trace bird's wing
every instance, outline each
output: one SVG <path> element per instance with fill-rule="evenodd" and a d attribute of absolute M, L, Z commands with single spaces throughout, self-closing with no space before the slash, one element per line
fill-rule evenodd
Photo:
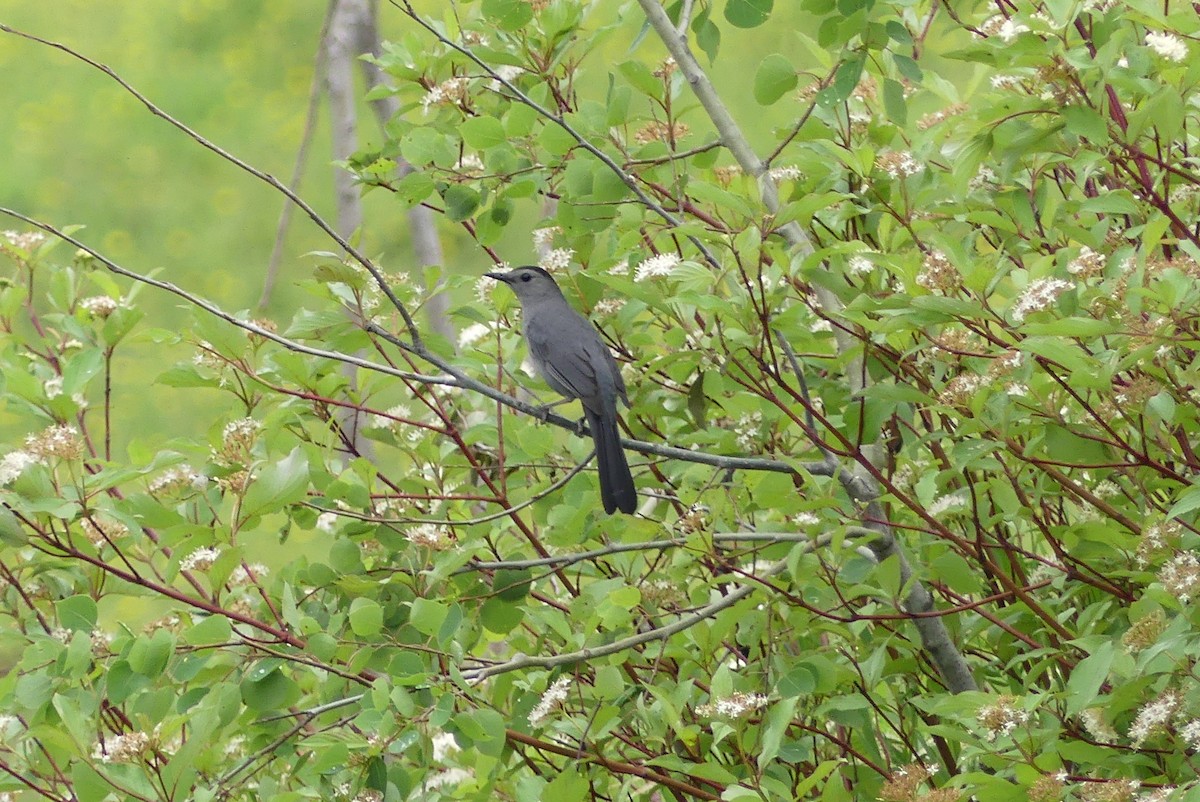
<path fill-rule="evenodd" d="M 566 336 L 547 327 L 535 326 L 528 328 L 525 333 L 532 358 L 547 383 L 557 392 L 565 396 L 593 403 L 603 398 L 606 386 L 610 395 L 618 391 L 612 385 L 607 363 L 608 354 L 591 324 L 580 316 L 578 323 L 587 327 L 587 336 Z"/>

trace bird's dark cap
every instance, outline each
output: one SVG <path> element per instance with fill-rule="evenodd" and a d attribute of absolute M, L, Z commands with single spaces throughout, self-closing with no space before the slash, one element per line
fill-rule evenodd
<path fill-rule="evenodd" d="M 553 280 L 553 277 L 544 269 L 538 266 L 530 265 L 525 265 L 514 268 L 506 272 L 493 271 L 483 274 L 486 276 L 505 283 L 510 283 L 517 279 L 523 271 L 530 271 L 541 274 Z"/>

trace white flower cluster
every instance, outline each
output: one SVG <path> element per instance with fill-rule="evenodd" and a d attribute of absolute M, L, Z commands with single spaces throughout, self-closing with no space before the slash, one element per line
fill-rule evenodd
<path fill-rule="evenodd" d="M 184 490 L 203 491 L 208 483 L 208 478 L 202 474 L 196 473 L 189 465 L 185 464 L 168 470 L 149 483 L 148 490 L 152 493 L 159 493 L 180 492 Z"/>
<path fill-rule="evenodd" d="M 103 763 L 125 763 L 139 761 L 151 746 L 151 736 L 145 732 L 134 731 L 118 735 L 102 736 L 93 749 L 92 758 Z"/>
<path fill-rule="evenodd" d="M 669 276 L 681 262 L 680 257 L 673 253 L 662 253 L 649 258 L 641 262 L 636 268 L 634 278 L 639 282 L 649 278 Z"/>
<path fill-rule="evenodd" d="M 412 544 L 436 550 L 442 550 L 454 544 L 454 537 L 448 528 L 433 524 L 425 523 L 409 528 L 406 532 L 406 537 Z"/>
<path fill-rule="evenodd" d="M 705 717 L 722 717 L 735 719 L 743 717 L 754 711 L 766 706 L 768 699 L 764 694 L 737 692 L 727 697 L 719 698 L 709 703 L 696 708 L 696 714 Z"/>
<path fill-rule="evenodd" d="M 1162 567 L 1157 578 L 1167 591 L 1173 595 L 1181 602 L 1186 603 L 1200 593 L 1200 560 L 1195 553 L 1190 551 L 1177 554 Z"/>
<path fill-rule="evenodd" d="M 117 300 L 105 295 L 99 295 L 82 299 L 79 304 L 82 309 L 91 317 L 97 319 L 105 319 L 118 309 L 120 302 Z"/>
<path fill-rule="evenodd" d="M 531 711 L 528 717 L 529 724 L 535 727 L 541 725 L 551 712 L 557 708 L 567 697 L 572 680 L 570 676 L 561 676 L 545 692 L 539 701 L 538 705 Z"/>
<path fill-rule="evenodd" d="M 458 345 L 460 350 L 464 350 L 475 344 L 495 331 L 495 327 L 491 324 L 479 323 L 473 323 L 462 330 L 459 335 Z"/>
<path fill-rule="evenodd" d="M 1186 44 L 1178 37 L 1169 33 L 1148 32 L 1145 38 L 1146 45 L 1160 56 L 1174 62 L 1182 62 L 1187 58 L 1188 52 Z"/>
<path fill-rule="evenodd" d="M 987 732 L 988 740 L 993 740 L 1002 735 L 1008 735 L 1027 722 L 1029 718 L 1029 712 L 1017 706 L 1019 701 L 1014 697 L 1006 695 L 1000 697 L 995 703 L 982 707 L 977 714 L 977 718 Z"/>
<path fill-rule="evenodd" d="M 19 232 L 11 230 L 7 230 L 2 233 L 3 238 L 11 245 L 25 251 L 32 251 L 46 241 L 46 235 L 40 231 Z"/>
<path fill-rule="evenodd" d="M 431 106 L 457 102 L 465 98 L 469 81 L 467 77 L 455 77 L 442 82 L 430 89 L 421 101 L 423 112 L 427 115 Z"/>
<path fill-rule="evenodd" d="M 205 547 L 201 547 L 194 550 L 181 561 L 179 566 L 181 571 L 206 570 L 212 566 L 220 555 L 222 551 L 218 548 Z"/>
<path fill-rule="evenodd" d="M 1129 730 L 1128 734 L 1135 748 L 1140 748 L 1148 738 L 1157 732 L 1165 730 L 1180 707 L 1181 697 L 1173 691 L 1167 691 L 1153 701 L 1142 706 Z"/>
<path fill-rule="evenodd" d="M 569 265 L 574 253 L 574 249 L 566 248 L 559 248 L 550 251 L 543 256 L 538 264 L 550 273 L 556 270 L 565 270 Z"/>
<path fill-rule="evenodd" d="M 535 250 L 540 251 L 550 248 L 553 244 L 556 236 L 563 232 L 559 226 L 550 226 L 533 230 L 531 234 L 532 242 Z"/>
<path fill-rule="evenodd" d="M 1022 321 L 1028 314 L 1050 308 L 1061 294 L 1072 287 L 1071 283 L 1060 279 L 1050 278 L 1033 280 L 1025 289 L 1012 308 L 1013 319 L 1018 322 Z"/>
<path fill-rule="evenodd" d="M 0 460 L 0 486 L 7 485 L 16 480 L 26 468 L 41 462 L 38 457 L 23 450 L 18 450 L 9 453 Z"/>

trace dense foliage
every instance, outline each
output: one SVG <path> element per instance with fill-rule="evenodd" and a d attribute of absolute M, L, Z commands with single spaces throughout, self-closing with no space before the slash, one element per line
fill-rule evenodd
<path fill-rule="evenodd" d="M 804 1 L 802 28 L 780 31 L 771 0 L 614 4 L 550 0 L 482 0 L 423 15 L 402 2 L 380 10 L 406 19 L 406 33 L 374 55 L 402 105 L 385 144 L 348 164 L 367 189 L 433 208 L 501 263 L 500 238 L 535 213 L 534 251 L 612 344 L 630 388 L 629 447 L 643 503 L 637 516 L 604 517 L 571 407 L 537 414 L 553 393 L 524 371 L 515 301 L 486 278 L 386 273 L 337 235 L 305 284 L 312 302 L 282 326 L 223 311 L 177 287 L 119 266 L 70 230 L 20 229 L 0 239 L 8 273 L 0 291 L 1 361 L 7 410 L 28 422 L 28 437 L 0 454 L 2 646 L 17 657 L 0 684 L 0 792 L 53 799 L 583 799 L 1198 800 L 1200 592 L 1197 383 L 1200 334 L 1200 167 L 1195 161 L 1200 73 L 1190 7 L 1136 2 L 957 3 Z M 233 401 L 239 414 L 185 423 L 171 442 L 113 450 L 112 363 L 132 343 L 192 346 L 195 359 L 162 367 L 157 383 Z M 790 107 L 790 126 L 766 132 L 732 115 L 707 76 L 733 73 L 761 107 Z M 455 344 L 416 323 L 429 286 L 460 299 Z M 191 310 L 176 330 L 139 325 L 149 296 Z M 723 42 L 750 31 L 775 32 L 780 52 L 733 52 Z"/>

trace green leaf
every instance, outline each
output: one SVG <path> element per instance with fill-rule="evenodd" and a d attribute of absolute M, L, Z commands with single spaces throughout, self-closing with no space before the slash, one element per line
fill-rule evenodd
<path fill-rule="evenodd" d="M 459 222 L 469 219 L 480 206 L 480 197 L 478 192 L 467 185 L 455 184 L 448 187 L 443 194 L 446 210 L 446 216 L 451 220 Z"/>
<path fill-rule="evenodd" d="M 770 105 L 779 100 L 782 96 L 796 87 L 797 83 L 797 75 L 795 69 L 789 60 L 781 54 L 776 53 L 768 55 L 760 64 L 754 79 L 754 98 L 761 105 Z"/>
<path fill-rule="evenodd" d="M 1076 135 L 1088 139 L 1092 144 L 1101 145 L 1108 141 L 1108 131 L 1106 122 L 1097 111 L 1089 107 L 1078 105 L 1069 105 L 1060 110 L 1066 122 L 1066 129 Z"/>
<path fill-rule="evenodd" d="M 821 94 L 830 93 L 828 97 L 824 98 L 825 102 L 841 103 L 848 99 L 859 83 L 866 57 L 860 54 L 855 54 L 848 58 L 839 65 L 835 73 L 832 85 Z"/>
<path fill-rule="evenodd" d="M 499 634 L 506 634 L 516 628 L 524 619 L 525 611 L 523 606 L 505 601 L 499 598 L 489 598 L 482 606 L 480 610 L 480 620 L 484 627 L 491 632 Z"/>
<path fill-rule="evenodd" d="M 1200 508 L 1200 484 L 1193 484 L 1183 491 L 1167 513 L 1167 518 L 1176 518 Z"/>
<path fill-rule="evenodd" d="M 1065 697 L 1067 715 L 1074 715 L 1095 704 L 1097 695 L 1108 674 L 1114 658 L 1114 647 L 1111 641 L 1107 641 L 1090 651 L 1089 655 L 1076 665 L 1067 681 Z"/>
<path fill-rule="evenodd" d="M 305 499 L 309 482 L 308 461 L 301 447 L 297 446 L 284 458 L 268 466 L 257 475 L 245 494 L 240 510 L 243 520 L 248 520 L 254 516 L 280 511 L 289 506 Z"/>
<path fill-rule="evenodd" d="M 888 116 L 895 124 L 902 126 L 906 124 L 907 114 L 907 104 L 905 100 L 903 84 L 891 78 L 886 78 L 883 83 L 883 96 L 885 109 Z"/>
<path fill-rule="evenodd" d="M 799 700 L 796 696 L 778 701 L 772 704 L 767 715 L 758 754 L 758 766 L 765 766 L 776 758 L 783 738 L 786 734 Z"/>
<path fill-rule="evenodd" d="M 97 614 L 97 604 L 90 596 L 82 595 L 75 595 L 61 600 L 55 603 L 57 616 L 60 626 L 73 631 L 90 632 L 96 628 Z"/>
<path fill-rule="evenodd" d="M 636 89 L 651 97 L 661 97 L 663 90 L 663 81 L 652 73 L 650 69 L 643 63 L 639 61 L 627 61 L 617 65 L 617 72 Z"/>
<path fill-rule="evenodd" d="M 103 802 L 112 790 L 112 785 L 95 769 L 88 762 L 81 760 L 73 761 L 71 769 L 71 774 L 73 797 L 80 802 Z"/>
<path fill-rule="evenodd" d="M 174 636 L 169 630 L 161 629 L 150 636 L 141 636 L 135 641 L 128 654 L 128 663 L 132 670 L 146 677 L 158 677 L 166 667 L 173 652 L 175 641 Z"/>
<path fill-rule="evenodd" d="M 1057 320 L 1022 324 L 1021 330 L 1030 335 L 1041 335 L 1084 338 L 1101 336 L 1114 333 L 1121 327 L 1113 321 L 1088 318 L 1064 318 Z"/>
<path fill-rule="evenodd" d="M 357 598 L 352 602 L 348 618 L 350 625 L 355 634 L 364 637 L 378 634 L 383 629 L 383 611 L 379 604 L 373 600 L 364 598 Z"/>
<path fill-rule="evenodd" d="M 433 636 L 437 634 L 449 612 L 449 608 L 446 604 L 433 600 L 417 597 L 412 603 L 409 621 L 418 631 L 426 635 Z"/>
<path fill-rule="evenodd" d="M 502 30 L 515 31 L 530 23 L 533 18 L 533 12 L 532 5 L 525 0 L 483 0 L 481 12 L 487 20 Z"/>
<path fill-rule="evenodd" d="M 183 633 L 183 640 L 190 645 L 212 645 L 225 643 L 230 640 L 232 633 L 232 628 L 228 619 L 222 615 L 210 615 Z"/>
<path fill-rule="evenodd" d="M 29 539 L 23 525 L 14 513 L 6 506 L 0 506 L 0 541 L 11 546 L 21 546 L 27 544 Z"/>
<path fill-rule="evenodd" d="M 467 119 L 459 126 L 459 130 L 465 143 L 469 146 L 478 150 L 484 150 L 502 144 L 508 140 L 502 124 L 494 117 L 478 116 Z"/>
<path fill-rule="evenodd" d="M 493 587 L 497 597 L 505 602 L 518 602 L 523 600 L 528 594 L 531 588 L 532 572 L 528 569 L 501 569 L 496 571 L 493 581 Z"/>
<path fill-rule="evenodd" d="M 448 137 L 430 126 L 420 126 L 407 133 L 400 141 L 400 150 L 405 159 L 413 165 L 422 166 L 432 163 L 451 164 L 456 158 L 456 150 Z"/>
<path fill-rule="evenodd" d="M 724 16 L 729 23 L 738 28 L 748 29 L 757 27 L 765 23 L 771 12 L 773 5 L 773 0 L 727 0 L 724 11 Z"/>

